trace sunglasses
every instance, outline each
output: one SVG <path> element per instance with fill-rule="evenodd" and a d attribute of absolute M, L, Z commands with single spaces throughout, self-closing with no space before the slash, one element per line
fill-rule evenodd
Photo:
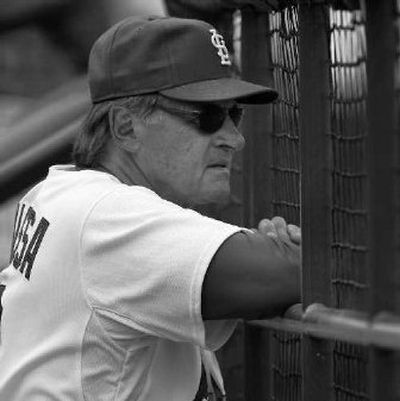
<path fill-rule="evenodd" d="M 176 116 L 181 118 L 195 126 L 203 132 L 207 134 L 212 134 L 218 131 L 223 125 L 228 115 L 236 127 L 239 127 L 243 114 L 243 108 L 237 105 L 230 107 L 229 108 L 210 103 L 196 103 L 195 106 L 199 110 L 186 110 L 183 108 L 175 107 L 165 102 L 159 101 L 159 98 L 156 103 L 157 107 Z"/>

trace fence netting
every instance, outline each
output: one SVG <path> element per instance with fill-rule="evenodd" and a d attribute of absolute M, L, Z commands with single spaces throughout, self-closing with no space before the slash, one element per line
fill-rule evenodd
<path fill-rule="evenodd" d="M 357 2 L 334 2 L 325 0 L 327 15 L 326 34 L 329 39 L 329 80 L 330 132 L 326 132 L 330 156 L 330 177 L 332 185 L 330 210 L 331 224 L 331 265 L 325 268 L 330 269 L 331 307 L 367 311 L 370 289 L 368 270 L 368 209 L 367 96 L 367 47 L 365 2 L 360 0 L 358 9 L 342 9 L 347 4 L 353 4 Z M 300 197 L 301 159 L 308 156 L 300 154 L 299 109 L 299 16 L 298 7 L 294 1 L 286 1 L 287 7 L 269 12 L 266 18 L 268 47 L 271 54 L 274 84 L 280 95 L 278 100 L 272 104 L 272 130 L 271 137 L 272 155 L 270 169 L 272 189 L 271 209 L 273 214 L 281 216 L 291 223 L 300 224 Z M 282 330 L 272 330 L 270 337 L 270 377 L 263 378 L 270 383 L 271 399 L 275 401 L 302 401 L 303 366 L 301 356 L 302 336 Z M 370 399 L 371 363 L 369 347 L 338 341 L 331 341 L 332 383 L 332 399 L 339 401 L 362 401 Z M 395 109 L 397 146 L 396 163 L 396 191 L 397 249 L 400 261 L 400 0 L 393 0 L 393 25 L 396 35 L 395 81 L 396 99 Z M 400 358 L 396 351 L 397 361 L 396 374 L 400 377 Z M 400 401 L 400 378 L 398 383 L 397 396 Z M 400 269 L 397 275 L 397 284 L 400 289 Z M 398 310 L 400 310 L 400 291 L 398 291 Z M 314 43 L 304 43 L 311 47 Z"/>
<path fill-rule="evenodd" d="M 272 172 L 273 194 L 273 211 L 275 215 L 280 215 L 295 224 L 300 224 L 300 199 L 299 184 L 300 180 L 299 125 L 299 113 L 298 94 L 299 82 L 298 27 L 298 13 L 296 7 L 290 7 L 279 12 L 270 14 L 269 18 L 271 53 L 275 86 L 279 93 L 279 101 L 273 105 L 273 129 L 272 140 L 273 152 L 271 168 Z"/>
<path fill-rule="evenodd" d="M 272 207 L 273 215 L 278 215 L 295 224 L 300 224 L 300 167 L 299 134 L 299 63 L 298 44 L 299 36 L 297 7 L 291 6 L 279 12 L 269 14 L 269 26 L 268 39 L 270 43 L 274 82 L 276 88 L 280 94 L 279 99 L 273 106 L 272 115 L 273 120 L 272 141 L 272 163 L 271 167 L 272 181 Z M 278 331 L 273 331 L 271 338 L 271 352 L 272 396 L 274 400 L 296 401 L 301 399 L 302 370 L 301 365 L 301 336 L 295 334 Z"/>
<path fill-rule="evenodd" d="M 364 309 L 367 304 L 367 240 L 368 236 L 367 186 L 367 159 L 366 154 L 367 126 L 367 88 L 365 14 L 360 10 L 350 11 L 330 9 L 330 73 L 332 173 L 332 204 L 331 208 L 332 226 L 332 267 L 331 278 L 333 306 L 337 308 Z M 365 347 L 335 341 L 333 348 L 333 385 L 336 401 L 360 401 L 368 399 L 367 379 L 368 351 Z"/>
<path fill-rule="evenodd" d="M 330 11 L 331 58 L 331 138 L 333 162 L 332 169 L 332 256 L 333 263 L 332 278 L 332 289 L 334 300 L 334 307 L 343 308 L 364 309 L 367 284 L 366 260 L 368 231 L 367 220 L 366 190 L 367 186 L 366 143 L 367 132 L 366 121 L 367 96 L 365 18 L 361 11 Z"/>
<path fill-rule="evenodd" d="M 367 71 L 366 15 L 363 9 L 349 11 L 328 7 L 329 14 L 327 30 L 330 40 L 330 93 L 331 121 L 330 144 L 331 148 L 332 200 L 331 208 L 332 238 L 331 279 L 332 307 L 365 310 L 369 288 L 367 271 L 368 237 L 367 174 Z M 270 13 L 268 18 L 269 30 L 267 39 L 270 44 L 274 83 L 280 94 L 279 100 L 273 105 L 272 162 L 271 169 L 273 190 L 272 209 L 274 215 L 279 215 L 296 224 L 300 223 L 300 170 L 299 125 L 299 26 L 297 6 L 292 6 Z M 369 359 L 367 347 L 337 341 L 332 344 L 333 382 L 334 399 L 340 401 L 359 401 L 369 399 L 368 379 Z M 272 384 L 272 399 L 282 401 L 301 400 L 302 367 L 301 360 L 301 336 L 281 331 L 273 331 L 271 340 L 272 358 L 271 366 Z M 400 0 L 396 0 L 396 8 L 394 12 L 394 24 L 397 28 L 396 71 L 395 75 L 397 104 L 396 108 L 397 128 L 400 136 L 399 108 L 400 103 Z"/>

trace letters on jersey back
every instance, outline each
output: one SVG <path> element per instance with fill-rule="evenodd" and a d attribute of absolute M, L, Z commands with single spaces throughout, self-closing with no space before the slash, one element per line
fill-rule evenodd
<path fill-rule="evenodd" d="M 49 226 L 49 222 L 43 217 L 39 218 L 33 207 L 20 203 L 17 209 L 15 219 L 10 259 L 10 263 L 25 276 L 26 279 L 29 280 L 34 262 L 42 241 Z"/>

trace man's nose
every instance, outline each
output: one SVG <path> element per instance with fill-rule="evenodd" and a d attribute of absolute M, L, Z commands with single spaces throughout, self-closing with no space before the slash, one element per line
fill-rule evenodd
<path fill-rule="evenodd" d="M 223 125 L 217 134 L 218 145 L 222 145 L 227 146 L 235 150 L 235 151 L 239 151 L 243 149 L 245 145 L 245 139 L 241 132 L 238 128 L 233 122 L 229 116 L 225 120 Z"/>

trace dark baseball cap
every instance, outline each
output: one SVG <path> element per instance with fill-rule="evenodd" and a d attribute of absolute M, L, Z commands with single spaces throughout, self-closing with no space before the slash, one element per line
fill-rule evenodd
<path fill-rule="evenodd" d="M 142 16 L 124 19 L 105 32 L 94 44 L 90 54 L 88 71 L 90 92 L 93 103 L 121 97 L 153 93 L 157 92 L 172 99 L 194 102 L 208 102 L 235 99 L 241 103 L 258 104 L 267 103 L 276 99 L 278 94 L 274 89 L 245 81 L 234 76 L 230 57 L 223 38 L 212 25 L 200 20 L 166 17 Z"/>

